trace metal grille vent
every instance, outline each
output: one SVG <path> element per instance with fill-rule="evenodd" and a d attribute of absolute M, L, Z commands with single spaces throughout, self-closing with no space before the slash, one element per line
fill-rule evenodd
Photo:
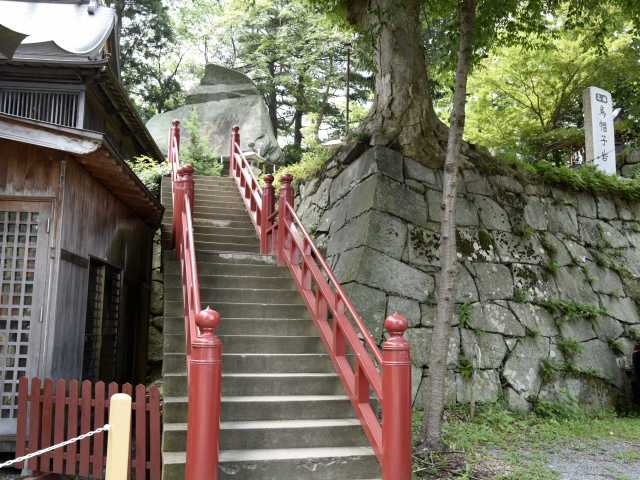
<path fill-rule="evenodd" d="M 71 127 L 82 127 L 83 91 L 63 91 L 51 89 L 43 89 L 8 87 L 0 85 L 0 112 L 25 118 Z"/>

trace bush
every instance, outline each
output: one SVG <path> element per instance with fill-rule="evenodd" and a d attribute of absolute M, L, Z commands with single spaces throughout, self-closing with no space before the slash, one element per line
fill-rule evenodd
<path fill-rule="evenodd" d="M 194 109 L 185 124 L 188 133 L 189 141 L 180 152 L 180 160 L 181 164 L 191 164 L 195 174 L 211 176 L 221 176 L 223 166 L 221 162 L 217 160 L 218 156 L 210 147 L 206 138 L 201 132 L 197 111 Z"/>
<path fill-rule="evenodd" d="M 320 145 L 314 145 L 302 154 L 300 162 L 279 167 L 274 175 L 276 185 L 278 185 L 281 177 L 286 173 L 290 173 L 296 181 L 305 181 L 310 179 L 318 173 L 333 154 L 334 149 L 329 147 L 324 147 Z"/>
<path fill-rule="evenodd" d="M 137 176 L 149 191 L 151 191 L 154 195 L 159 196 L 160 190 L 160 184 L 162 176 L 170 173 L 171 169 L 170 165 L 166 162 L 159 163 L 150 157 L 146 156 L 140 156 L 132 158 L 126 162 L 131 169 Z"/>

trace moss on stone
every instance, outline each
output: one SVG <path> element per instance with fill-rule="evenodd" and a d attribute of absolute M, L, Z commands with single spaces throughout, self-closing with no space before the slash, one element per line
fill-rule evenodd
<path fill-rule="evenodd" d="M 488 231 L 484 229 L 480 229 L 478 233 L 478 237 L 479 243 L 482 249 L 486 251 L 489 251 L 493 246 L 493 239 L 491 235 Z"/>

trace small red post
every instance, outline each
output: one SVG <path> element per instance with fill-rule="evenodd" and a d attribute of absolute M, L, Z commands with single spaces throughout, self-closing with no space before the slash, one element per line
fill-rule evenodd
<path fill-rule="evenodd" d="M 284 251 L 286 247 L 285 243 L 286 231 L 286 227 L 288 220 L 288 215 L 286 205 L 288 204 L 293 207 L 294 197 L 292 186 L 293 176 L 286 172 L 280 179 L 282 185 L 281 185 L 279 201 L 279 220 L 277 238 L 277 259 L 279 265 L 284 265 L 285 263 Z"/>
<path fill-rule="evenodd" d="M 271 174 L 264 175 L 264 183 L 262 195 L 262 207 L 260 221 L 260 248 L 262 254 L 269 254 L 271 249 L 269 239 L 269 231 L 274 221 L 270 219 L 275 207 L 275 197 L 273 184 L 274 178 Z"/>
<path fill-rule="evenodd" d="M 409 343 L 404 337 L 404 333 L 408 327 L 408 320 L 397 312 L 385 318 L 384 326 L 390 336 L 383 344 L 382 379 L 383 396 L 382 409 L 383 418 L 382 433 L 382 448 L 383 452 L 382 471 L 382 480 L 410 480 L 412 472 L 411 463 L 412 446 L 411 437 L 411 374 L 410 351 Z"/>
<path fill-rule="evenodd" d="M 232 178 L 236 175 L 235 144 L 237 144 L 239 149 L 240 143 L 240 139 L 239 126 L 234 126 L 232 129 L 230 146 L 229 167 L 229 174 Z"/>
<path fill-rule="evenodd" d="M 221 369 L 222 347 L 220 339 L 214 333 L 220 322 L 220 313 L 207 307 L 196 315 L 196 324 L 200 332 L 192 342 L 192 352 L 189 361 L 189 390 L 188 395 L 189 399 L 185 480 L 218 480 L 219 440 L 221 402 Z"/>
<path fill-rule="evenodd" d="M 178 119 L 174 119 L 171 123 L 170 132 L 169 149 L 171 149 L 171 140 L 174 136 L 176 139 L 176 145 L 179 152 L 180 138 L 180 122 Z"/>

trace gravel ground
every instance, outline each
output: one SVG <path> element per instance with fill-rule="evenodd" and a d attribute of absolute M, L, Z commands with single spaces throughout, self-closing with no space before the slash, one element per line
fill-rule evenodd
<path fill-rule="evenodd" d="M 601 441 L 594 443 L 577 444 L 569 448 L 565 448 L 558 451 L 547 453 L 547 467 L 558 473 L 561 480 L 635 480 L 640 479 L 640 438 L 637 443 L 618 441 Z"/>

